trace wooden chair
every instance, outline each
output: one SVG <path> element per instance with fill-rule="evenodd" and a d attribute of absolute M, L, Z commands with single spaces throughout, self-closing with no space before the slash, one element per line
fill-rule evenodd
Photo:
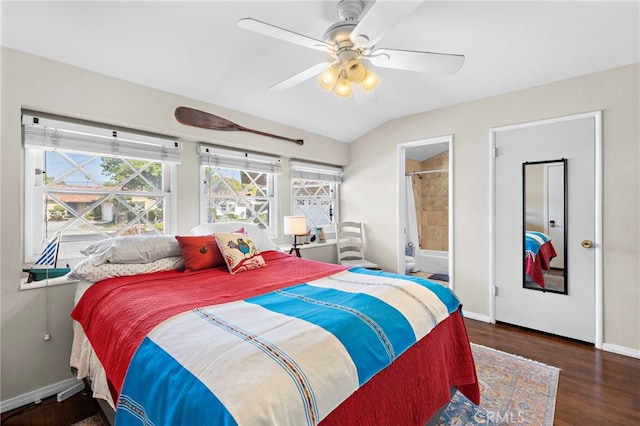
<path fill-rule="evenodd" d="M 364 256 L 362 224 L 359 222 L 341 222 L 336 225 L 336 235 L 338 263 L 350 266 L 354 266 L 377 270 L 381 269 L 377 264 L 366 260 Z"/>

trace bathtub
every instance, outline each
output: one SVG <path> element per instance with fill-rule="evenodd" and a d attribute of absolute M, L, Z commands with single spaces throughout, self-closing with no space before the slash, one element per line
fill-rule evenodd
<path fill-rule="evenodd" d="M 436 273 L 441 274 L 448 274 L 449 259 L 448 258 L 449 254 L 448 251 L 442 251 L 423 249 L 418 249 L 416 259 L 416 264 L 422 272 Z"/>

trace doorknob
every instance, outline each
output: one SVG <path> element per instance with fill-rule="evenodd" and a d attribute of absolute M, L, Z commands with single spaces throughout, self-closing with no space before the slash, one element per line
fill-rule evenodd
<path fill-rule="evenodd" d="M 588 240 L 583 240 L 581 244 L 583 248 L 587 248 L 587 249 L 592 247 L 592 241 Z"/>

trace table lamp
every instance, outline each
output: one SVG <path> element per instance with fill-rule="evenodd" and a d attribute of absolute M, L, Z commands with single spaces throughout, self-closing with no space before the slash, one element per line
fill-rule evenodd
<path fill-rule="evenodd" d="M 300 252 L 297 241 L 297 237 L 307 234 L 307 229 L 306 216 L 284 216 L 284 235 L 293 235 L 294 241 L 292 246 L 289 252 L 290 255 L 295 251 L 296 255 L 301 258 Z"/>

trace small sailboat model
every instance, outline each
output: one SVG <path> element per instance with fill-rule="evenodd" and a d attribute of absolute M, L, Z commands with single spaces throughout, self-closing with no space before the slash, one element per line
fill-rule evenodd
<path fill-rule="evenodd" d="M 49 241 L 38 259 L 34 262 L 34 266 L 46 266 L 42 268 L 33 268 L 23 269 L 23 271 L 28 273 L 27 283 L 63 276 L 70 272 L 69 266 L 58 268 L 57 265 L 59 246 L 61 234 L 59 232 L 53 239 Z"/>

